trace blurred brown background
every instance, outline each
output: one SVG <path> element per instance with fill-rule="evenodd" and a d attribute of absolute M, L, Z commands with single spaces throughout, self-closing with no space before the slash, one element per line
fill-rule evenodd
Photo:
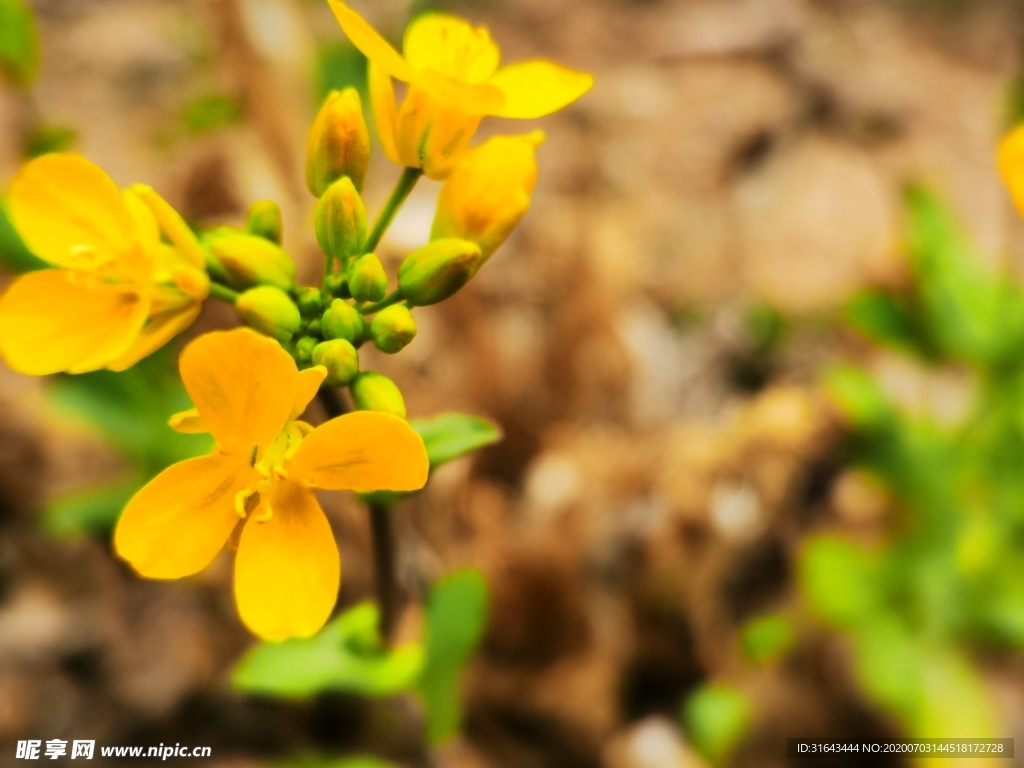
<path fill-rule="evenodd" d="M 431 4 L 489 26 L 507 61 L 542 56 L 597 75 L 595 90 L 567 111 L 538 123 L 547 133 L 533 208 L 516 235 L 454 301 L 419 313 L 420 336 L 400 358 L 369 357 L 365 364 L 398 380 L 414 417 L 455 409 L 487 415 L 504 426 L 504 443 L 439 471 L 430 488 L 399 511 L 401 581 L 410 598 L 454 565 L 475 564 L 489 574 L 494 600 L 487 640 L 467 679 L 467 735 L 437 759 L 445 766 L 692 768 L 703 764 L 678 726 L 677 710 L 685 693 L 708 679 L 737 682 L 756 703 L 756 721 L 735 760 L 741 765 L 784 765 L 779 739 L 800 734 L 884 738 L 898 731 L 852 684 L 846 645 L 811 623 L 786 663 L 752 671 L 736 662 L 737 628 L 758 612 L 795 606 L 793 558 L 804 535 L 831 528 L 868 541 L 883 528 L 888 508 L 885 497 L 843 462 L 835 416 L 818 391 L 820 366 L 858 344 L 826 321 L 856 289 L 903 279 L 901 189 L 910 181 L 927 181 L 947 199 L 993 267 L 1017 267 L 1024 233 L 994 168 L 994 151 L 1014 112 L 1024 37 L 1024 4 L 1004 0 L 480 0 Z M 230 555 L 196 578 L 176 583 L 143 583 L 115 560 L 102 536 L 51 539 L 36 522 L 47 500 L 118 473 L 118 458 L 93 431 L 55 412 L 44 395 L 48 382 L 0 371 L 0 765 L 11 765 L 18 738 L 91 738 L 107 744 L 211 744 L 217 766 L 261 765 L 306 752 L 374 751 L 419 766 L 415 706 L 404 700 L 370 704 L 339 695 L 294 705 L 246 699 L 226 686 L 228 670 L 251 640 L 236 619 L 230 595 Z M 194 221 L 240 223 L 250 202 L 274 197 L 286 211 L 285 245 L 311 280 L 321 265 L 311 225 L 314 200 L 301 183 L 305 139 L 329 59 L 344 43 L 326 4 L 309 0 L 34 0 L 43 42 L 41 76 L 32 95 L 0 88 L 0 179 L 11 178 L 27 137 L 41 124 L 71 127 L 79 150 L 122 183 L 149 182 Z M 337 494 L 327 501 L 344 560 L 343 606 L 371 594 L 367 527 L 358 507 Z M 1024 737 L 1024 667 L 1018 655 L 986 666 L 986 680 L 1010 736 Z M 907 399 L 956 409 L 957 382 L 926 381 L 884 356 L 869 363 Z M 429 231 L 435 185 L 423 183 L 393 228 L 382 253 L 396 261 Z M 745 318 L 764 303 L 799 322 L 780 353 L 765 355 Z M 394 40 L 414 9 L 403 0 L 353 4 Z M 398 173 L 377 150 L 365 196 L 372 216 Z M 525 131 L 537 126 L 490 121 L 482 133 Z M 210 306 L 201 327 L 230 323 L 230 313 Z M 415 634 L 418 612 L 412 599 L 401 626 Z"/>

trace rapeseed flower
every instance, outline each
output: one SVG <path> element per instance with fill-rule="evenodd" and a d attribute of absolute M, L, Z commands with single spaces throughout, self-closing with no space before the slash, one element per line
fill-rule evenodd
<path fill-rule="evenodd" d="M 210 289 L 201 248 L 178 214 L 149 187 L 137 186 L 122 192 L 100 168 L 80 156 L 53 153 L 31 161 L 17 174 L 10 188 L 10 216 L 17 231 L 34 253 L 54 267 L 18 277 L 0 299 L 0 351 L 12 369 L 34 376 L 60 372 L 81 373 L 102 368 L 124 370 L 163 345 L 195 320 Z"/>
<path fill-rule="evenodd" d="M 531 120 L 559 111 L 587 92 L 593 85 L 592 75 L 573 71 L 544 60 L 527 61 L 499 68 L 500 51 L 484 27 L 475 28 L 458 17 L 437 13 L 426 14 L 415 19 L 405 32 L 402 56 L 343 0 L 328 0 L 348 39 L 369 59 L 370 90 L 379 137 L 387 156 L 399 165 L 422 169 L 429 178 L 442 179 L 448 174 L 453 160 L 468 144 L 484 115 Z M 392 78 L 409 84 L 402 106 L 397 106 Z"/>
<path fill-rule="evenodd" d="M 545 140 L 542 132 L 536 131 L 527 135 L 493 137 L 480 146 L 469 149 L 459 156 L 441 190 L 431 236 L 432 240 L 457 238 L 475 243 L 480 249 L 482 255 L 475 268 L 479 269 L 507 238 L 529 208 L 538 173 L 534 150 Z"/>
<path fill-rule="evenodd" d="M 207 566 L 234 534 L 238 543 L 235 564 L 235 597 L 241 619 L 255 634 L 270 640 L 312 636 L 325 623 L 335 604 L 340 582 L 339 553 L 330 527 L 313 490 L 408 491 L 420 489 L 427 481 L 428 463 L 423 441 L 404 419 L 378 412 L 355 412 L 330 420 L 315 429 L 298 418 L 317 392 L 328 371 L 318 366 L 300 372 L 292 358 L 279 344 L 246 328 L 207 334 L 190 343 L 181 354 L 181 378 L 196 408 L 172 418 L 172 426 L 180 432 L 210 432 L 217 443 L 212 454 L 174 464 L 151 481 L 128 503 L 115 531 L 116 552 L 145 578 L 174 579 L 197 573 Z"/>

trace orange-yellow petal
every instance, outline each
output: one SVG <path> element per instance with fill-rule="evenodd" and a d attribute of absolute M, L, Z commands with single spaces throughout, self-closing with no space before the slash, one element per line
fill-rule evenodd
<path fill-rule="evenodd" d="M 177 335 L 193 324 L 203 308 L 199 303 L 174 311 L 165 312 L 150 318 L 137 337 L 124 353 L 109 362 L 106 367 L 116 372 L 125 370 L 157 350 Z"/>
<path fill-rule="evenodd" d="M 278 343 L 249 329 L 237 329 L 208 333 L 189 343 L 181 355 L 180 368 L 182 380 L 205 424 L 219 444 L 226 450 L 266 444 L 275 439 L 288 420 L 296 393 L 298 371 L 293 359 Z"/>
<path fill-rule="evenodd" d="M 468 114 L 478 116 L 496 114 L 505 108 L 506 96 L 503 90 L 491 82 L 483 83 L 472 83 L 459 80 L 443 74 L 432 69 L 427 69 L 418 73 L 415 85 L 423 89 L 438 105 Z"/>
<path fill-rule="evenodd" d="M 267 498 L 245 524 L 238 547 L 235 569 L 235 594 L 239 613 L 243 621 L 254 633 L 267 640 L 278 641 L 293 637 L 308 637 L 316 633 L 328 619 L 335 604 L 340 584 L 340 560 L 337 546 L 327 519 L 311 491 L 294 481 L 275 482 Z"/>
<path fill-rule="evenodd" d="M 516 64 L 500 69 L 488 82 L 501 90 L 505 98 L 504 104 L 498 109 L 487 113 L 500 117 L 526 119 L 539 118 L 564 108 L 585 94 L 593 85 L 594 80 L 592 75 L 571 70 L 546 61 L 536 60 Z"/>
<path fill-rule="evenodd" d="M 327 369 L 323 366 L 314 366 L 299 373 L 290 419 L 296 419 L 305 411 L 309 404 L 317 394 L 321 385 L 327 374 Z"/>
<path fill-rule="evenodd" d="M 370 60 L 376 63 L 392 77 L 407 82 L 411 81 L 415 74 L 412 68 L 392 46 L 364 19 L 341 0 L 329 0 L 330 6 L 342 29 L 354 46 L 358 49 Z"/>
<path fill-rule="evenodd" d="M 1015 204 L 1019 211 L 1024 212 L 1024 124 L 1010 132 L 1001 142 L 998 150 L 997 159 L 998 168 Z"/>
<path fill-rule="evenodd" d="M 64 371 L 78 373 L 101 368 L 121 354 L 137 337 L 146 319 L 148 302 L 131 289 L 103 283 L 90 275 L 75 274 L 66 270 L 54 269 L 29 273 L 15 280 L 0 299 L 0 350 L 12 370 L 32 375 L 46 375 Z"/>
<path fill-rule="evenodd" d="M 432 69 L 441 74 L 467 83 L 482 83 L 494 73 L 500 61 L 500 50 L 492 41 L 487 29 L 482 27 L 475 28 L 461 18 L 441 13 L 429 13 L 417 17 L 408 27 L 404 36 L 403 53 L 408 63 L 417 70 Z"/>
<path fill-rule="evenodd" d="M 427 480 L 429 464 L 422 438 L 404 419 L 378 412 L 359 411 L 335 418 L 319 426 L 303 440 L 289 466 L 292 476 L 297 480 L 313 487 L 331 490 L 350 490 L 365 492 L 381 490 L 412 491 L 423 487 Z"/>
<path fill-rule="evenodd" d="M 115 529 L 114 543 L 117 553 L 141 575 L 149 578 L 174 579 L 197 573 L 210 563 L 227 541 L 239 518 L 235 508 L 235 496 L 254 483 L 254 473 L 245 454 L 216 454 L 187 460 L 169 467 L 143 487 L 128 504 Z"/>
<path fill-rule="evenodd" d="M 187 434 L 197 434 L 208 433 L 209 429 L 204 425 L 197 409 L 194 408 L 189 410 L 177 413 L 171 416 L 169 420 L 169 426 L 174 430 L 180 433 Z"/>
<path fill-rule="evenodd" d="M 370 61 L 368 69 L 369 90 L 373 107 L 375 124 L 379 140 L 388 159 L 397 164 L 401 164 L 397 151 L 395 134 L 397 118 L 397 110 L 395 92 L 391 77 L 376 62 Z"/>
<path fill-rule="evenodd" d="M 54 265 L 84 267 L 88 264 L 128 255 L 136 248 L 136 222 L 115 184 L 99 167 L 79 156 L 70 154 L 50 154 L 38 158 L 25 165 L 14 178 L 10 190 L 10 213 L 13 224 L 30 249 L 41 258 Z"/>

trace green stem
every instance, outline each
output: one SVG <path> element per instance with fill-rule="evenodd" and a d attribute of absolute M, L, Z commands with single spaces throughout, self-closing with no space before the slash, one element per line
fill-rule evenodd
<path fill-rule="evenodd" d="M 370 253 L 374 251 L 391 223 L 398 210 L 405 201 L 423 174 L 422 168 L 406 168 L 399 180 L 391 196 L 387 202 L 366 242 L 364 249 L 364 253 Z"/>
<path fill-rule="evenodd" d="M 357 307 L 360 314 L 367 315 L 372 314 L 403 300 L 403 297 L 400 289 L 397 289 L 380 301 L 376 303 L 361 307 Z"/>
<path fill-rule="evenodd" d="M 217 283 L 211 282 L 210 287 L 210 296 L 232 304 L 235 304 L 241 294 Z"/>

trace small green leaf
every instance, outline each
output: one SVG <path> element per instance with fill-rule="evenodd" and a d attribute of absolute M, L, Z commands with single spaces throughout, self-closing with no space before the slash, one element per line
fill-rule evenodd
<path fill-rule="evenodd" d="M 847 322 L 856 330 L 873 341 L 905 352 L 921 352 L 921 346 L 907 308 L 896 298 L 884 292 L 876 290 L 868 290 L 857 294 L 847 305 L 844 312 Z"/>
<path fill-rule="evenodd" d="M 18 233 L 10 219 L 7 210 L 7 200 L 0 200 L 0 263 L 14 272 L 21 273 L 47 268 L 48 264 L 40 259 L 31 252 Z"/>
<path fill-rule="evenodd" d="M 833 368 L 826 373 L 826 389 L 830 398 L 856 428 L 863 430 L 885 430 L 891 427 L 894 420 L 893 410 L 880 387 L 869 374 L 851 365 L 842 365 Z"/>
<path fill-rule="evenodd" d="M 39 61 L 39 42 L 35 20 L 29 7 L 21 0 L 0 0 L 0 72 L 21 88 L 31 84 L 37 73 Z"/>
<path fill-rule="evenodd" d="M 683 710 L 683 720 L 691 740 L 698 751 L 714 764 L 725 762 L 747 732 L 752 720 L 752 707 L 746 695 L 737 688 L 720 684 L 709 684 L 699 689 L 687 700 Z"/>
<path fill-rule="evenodd" d="M 50 153 L 67 151 L 73 145 L 77 138 L 76 130 L 63 126 L 47 125 L 39 127 L 28 139 L 25 149 L 25 156 L 30 159 Z"/>
<path fill-rule="evenodd" d="M 875 560 L 870 553 L 849 541 L 833 536 L 821 536 L 810 539 L 805 543 L 799 565 L 800 584 L 811 607 L 821 619 L 830 624 L 843 627 L 853 626 L 876 610 L 883 598 L 881 581 Z"/>
<path fill-rule="evenodd" d="M 423 438 L 432 469 L 472 451 L 498 442 L 502 437 L 500 428 L 485 418 L 457 413 L 449 413 L 431 418 L 411 421 L 411 425 Z"/>
<path fill-rule="evenodd" d="M 234 687 L 244 692 L 285 698 L 306 697 L 327 690 L 347 691 L 370 697 L 386 697 L 412 688 L 423 667 L 423 648 L 415 643 L 406 644 L 389 651 L 382 646 L 377 631 L 379 615 L 375 605 L 364 603 L 349 610 L 327 625 L 315 637 L 278 643 L 261 643 L 249 651 L 234 669 L 231 679 Z"/>
<path fill-rule="evenodd" d="M 741 645 L 747 658 L 756 663 L 760 663 L 779 658 L 792 646 L 795 636 L 793 625 L 789 618 L 780 614 L 770 614 L 758 618 L 746 624 L 741 631 Z"/>
<path fill-rule="evenodd" d="M 475 569 L 465 569 L 451 574 L 439 580 L 430 593 L 426 608 L 425 666 L 418 687 L 426 705 L 428 720 L 428 738 L 432 744 L 438 744 L 454 736 L 459 730 L 462 716 L 460 689 L 463 668 L 482 639 L 486 624 L 488 597 L 487 585 L 482 574 Z"/>

